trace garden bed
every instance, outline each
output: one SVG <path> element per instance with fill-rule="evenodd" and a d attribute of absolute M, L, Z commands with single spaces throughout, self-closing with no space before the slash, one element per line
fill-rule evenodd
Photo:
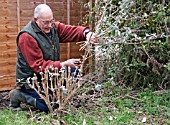
<path fill-rule="evenodd" d="M 1 109 L 5 108 L 9 106 L 9 91 L 4 91 L 6 92 L 0 92 L 0 109 Z"/>

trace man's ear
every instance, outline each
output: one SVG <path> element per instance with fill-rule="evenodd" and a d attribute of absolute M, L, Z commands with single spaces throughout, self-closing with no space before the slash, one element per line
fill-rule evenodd
<path fill-rule="evenodd" d="M 34 17 L 34 18 L 35 23 L 38 19 Z"/>

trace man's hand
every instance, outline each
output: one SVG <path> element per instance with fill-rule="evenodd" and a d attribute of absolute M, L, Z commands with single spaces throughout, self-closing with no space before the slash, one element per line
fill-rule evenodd
<path fill-rule="evenodd" d="M 73 67 L 71 68 L 75 68 L 75 67 L 80 65 L 78 64 L 82 64 L 81 63 L 80 59 L 71 59 L 67 60 L 61 63 L 61 65 Z"/>
<path fill-rule="evenodd" d="M 92 44 L 96 43 L 97 41 L 96 34 L 95 33 L 90 31 L 91 30 L 85 30 L 84 33 L 85 36 L 87 41 L 88 41 Z"/>

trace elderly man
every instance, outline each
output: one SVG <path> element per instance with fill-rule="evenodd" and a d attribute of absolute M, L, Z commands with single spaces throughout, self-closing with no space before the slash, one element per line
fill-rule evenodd
<path fill-rule="evenodd" d="M 95 33 L 90 32 L 89 27 L 77 26 L 65 25 L 59 22 L 54 21 L 53 13 L 51 9 L 48 5 L 44 4 L 40 4 L 35 8 L 34 13 L 34 18 L 22 29 L 18 35 L 16 40 L 17 44 L 17 51 L 16 74 L 16 79 L 17 89 L 10 91 L 10 107 L 14 109 L 20 109 L 20 103 L 23 102 L 33 106 L 37 109 L 41 111 L 48 112 L 49 110 L 43 99 L 41 99 L 39 95 L 32 89 L 26 84 L 26 78 L 33 77 L 34 73 L 37 75 L 39 83 L 41 82 L 40 75 L 40 71 L 46 68 L 52 66 L 57 67 L 60 69 L 62 65 L 69 66 L 75 68 L 76 65 L 75 62 L 80 62 L 80 59 L 70 59 L 60 63 L 60 47 L 59 43 L 67 41 L 68 42 L 83 41 L 87 40 L 93 43 L 96 41 L 95 37 Z"/>

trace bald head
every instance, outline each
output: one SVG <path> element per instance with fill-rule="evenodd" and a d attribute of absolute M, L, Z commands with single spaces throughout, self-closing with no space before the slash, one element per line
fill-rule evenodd
<path fill-rule="evenodd" d="M 48 5 L 44 4 L 40 4 L 35 8 L 34 13 L 34 20 L 42 31 L 46 33 L 49 33 L 52 26 L 53 20 L 54 22 L 53 14 L 51 9 Z"/>
<path fill-rule="evenodd" d="M 36 7 L 34 11 L 34 18 L 44 18 L 46 16 L 53 16 L 53 14 L 51 8 L 46 4 L 40 4 L 37 6 Z"/>

